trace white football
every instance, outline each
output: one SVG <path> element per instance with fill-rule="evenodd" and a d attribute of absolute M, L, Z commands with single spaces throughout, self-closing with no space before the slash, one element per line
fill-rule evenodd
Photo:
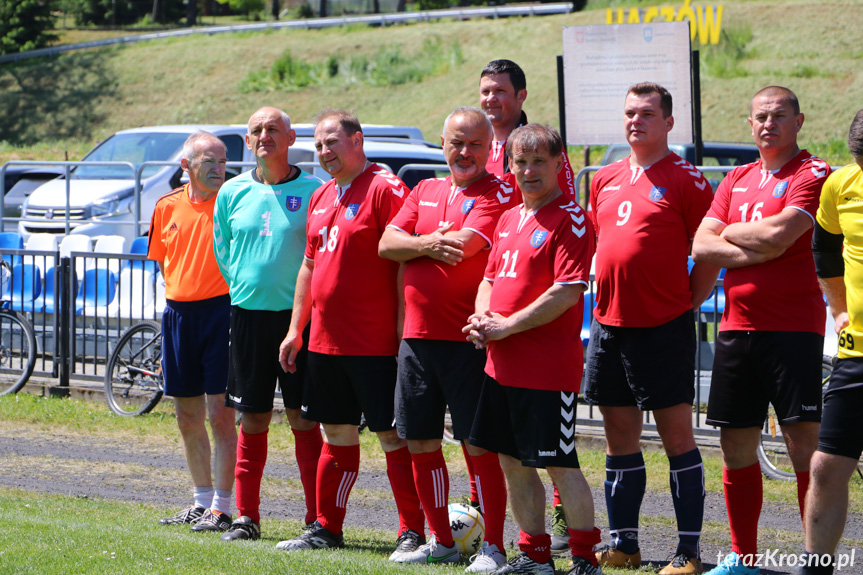
<path fill-rule="evenodd" d="M 462 555 L 469 557 L 479 550 L 483 541 L 485 528 L 483 516 L 471 506 L 459 503 L 449 504 L 448 511 L 452 535 L 458 550 Z"/>

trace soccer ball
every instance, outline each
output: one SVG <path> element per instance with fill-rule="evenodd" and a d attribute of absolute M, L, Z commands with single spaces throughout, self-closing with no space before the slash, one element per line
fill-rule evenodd
<path fill-rule="evenodd" d="M 449 505 L 448 510 L 452 535 L 457 549 L 463 556 L 470 556 L 476 553 L 482 545 L 485 529 L 483 516 L 475 509 L 468 505 L 456 503 Z"/>

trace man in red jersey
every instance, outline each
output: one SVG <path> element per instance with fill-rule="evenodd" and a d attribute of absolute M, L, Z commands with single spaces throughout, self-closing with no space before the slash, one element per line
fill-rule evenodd
<path fill-rule="evenodd" d="M 506 142 L 512 132 L 517 128 L 528 123 L 528 119 L 522 108 L 527 96 L 526 77 L 520 66 L 511 60 L 501 59 L 489 62 L 481 72 L 480 85 L 480 107 L 489 115 L 493 128 L 493 138 L 490 152 L 486 167 L 489 172 L 515 186 L 513 175 L 510 173 L 506 151 Z M 564 147 L 562 151 L 563 167 L 557 177 L 561 189 L 571 197 L 576 198 L 575 176 Z"/>
<path fill-rule="evenodd" d="M 569 523 L 569 543 L 573 563 L 570 575 L 599 575 L 592 548 L 601 538 L 595 525 L 591 492 L 579 466 L 574 440 L 574 411 L 583 368 L 582 347 L 578 330 L 583 312 L 583 293 L 587 288 L 594 245 L 593 229 L 583 209 L 561 192 L 556 175 L 562 168 L 562 137 L 551 127 L 532 123 L 516 130 L 507 143 L 510 168 L 522 192 L 524 203 L 505 212 L 499 220 L 484 276 L 477 293 L 475 309 L 463 331 L 477 347 L 489 349 L 479 404 L 469 439 L 470 443 L 498 454 L 506 478 L 513 512 L 520 529 L 519 547 L 522 552 L 492 573 L 502 574 L 554 574 L 550 536 L 545 529 L 545 492 L 536 468 L 546 468 L 559 490 Z"/>
<path fill-rule="evenodd" d="M 495 226 L 502 211 L 519 203 L 518 193 L 485 170 L 493 128 L 486 114 L 477 108 L 457 108 L 445 121 L 441 142 L 452 176 L 419 182 L 381 238 L 379 255 L 406 264 L 404 282 L 405 304 L 405 326 L 399 352 L 399 373 L 396 391 L 396 418 L 399 435 L 408 440 L 418 492 L 433 538 L 414 552 L 399 555 L 393 560 L 409 563 L 456 562 L 460 559 L 453 540 L 448 515 L 449 476 L 441 447 L 445 409 L 449 405 L 456 439 L 466 440 L 475 416 L 486 353 L 465 341 L 461 329 L 473 310 L 476 291 L 486 265 Z M 466 572 L 494 571 L 506 561 L 502 534 L 506 508 L 505 483 L 497 455 L 467 444 L 485 522 L 485 541 Z"/>
<path fill-rule="evenodd" d="M 424 519 L 414 484 L 411 460 L 407 445 L 394 428 L 394 398 L 397 370 L 399 296 L 397 278 L 400 264 L 378 257 L 378 243 L 385 228 L 401 207 L 409 191 L 395 175 L 368 161 L 363 151 L 363 136 L 358 118 L 344 111 L 327 110 L 317 119 L 314 138 L 320 165 L 334 178 L 314 192 L 309 208 L 305 257 L 297 278 L 294 315 L 279 353 L 284 370 L 293 372 L 295 358 L 303 344 L 302 331 L 311 318 L 308 364 L 304 393 L 303 418 L 322 423 L 327 437 L 318 465 L 317 522 L 299 537 L 279 543 L 277 547 L 288 551 L 340 547 L 344 545 L 342 530 L 348 497 L 358 474 L 360 454 L 358 425 L 363 414 L 370 430 L 377 434 L 386 456 L 388 473 L 400 519 L 398 553 L 414 551 L 423 543 Z"/>
<path fill-rule="evenodd" d="M 714 575 L 750 575 L 760 572 L 753 564 L 757 550 L 757 526 L 762 503 L 762 476 L 756 453 L 769 401 L 774 405 L 798 480 L 798 500 L 802 516 L 809 477 L 810 459 L 817 446 L 821 407 L 821 366 L 826 310 L 816 277 L 811 242 L 821 188 L 831 170 L 827 164 L 798 147 L 797 137 L 804 121 L 796 95 L 785 87 L 769 86 L 758 92 L 751 101 L 749 121 L 761 160 L 735 169 L 723 180 L 695 239 L 693 254 L 695 261 L 728 268 L 724 281 L 726 303 L 717 340 L 706 423 L 720 427 L 720 442 L 723 458 L 723 480 L 732 540 L 732 552 L 710 573 Z"/>
<path fill-rule="evenodd" d="M 669 461 L 671 490 L 680 540 L 671 563 L 661 570 L 662 575 L 701 573 L 699 542 L 703 518 L 704 492 L 702 459 L 693 437 L 692 414 L 696 341 L 694 313 L 713 288 L 719 268 L 699 263 L 688 273 L 687 260 L 692 240 L 713 196 L 710 184 L 694 167 L 668 149 L 668 135 L 674 124 L 671 93 L 655 83 L 640 83 L 629 88 L 624 103 L 624 128 L 632 155 L 599 170 L 591 184 L 591 214 L 598 238 L 596 258 L 596 307 L 590 335 L 584 397 L 589 404 L 598 405 L 603 416 L 607 447 L 605 491 L 611 543 L 596 554 L 603 565 L 638 568 L 642 564 L 638 536 L 639 513 L 646 485 L 646 471 L 640 443 L 644 410 L 652 412 Z"/>
<path fill-rule="evenodd" d="M 173 517 L 162 519 L 160 524 L 192 524 L 191 531 L 225 531 L 231 524 L 231 493 L 233 487 L 237 437 L 234 408 L 225 406 L 225 392 L 227 384 L 230 307 L 228 287 L 221 274 L 213 253 L 212 235 L 215 198 L 225 179 L 226 147 L 218 137 L 200 130 L 188 137 L 183 147 L 180 166 L 189 176 L 189 183 L 160 198 L 156 203 L 150 227 L 148 257 L 158 262 L 165 280 L 167 304 L 162 320 L 162 345 L 165 394 L 174 399 L 178 425 L 184 445 L 187 464 L 194 484 L 194 504 Z M 215 486 L 211 469 L 211 448 L 205 422 L 208 416 L 214 439 Z"/>
<path fill-rule="evenodd" d="M 525 73 L 517 63 L 506 59 L 490 61 L 481 72 L 480 83 L 480 107 L 489 115 L 493 128 L 493 139 L 486 167 L 488 171 L 512 186 L 517 187 L 514 176 L 510 171 L 506 150 L 506 143 L 511 133 L 517 128 L 528 123 L 528 118 L 522 108 L 527 96 Z M 554 553 L 562 553 L 568 550 L 568 534 L 564 511 L 556 486 L 553 492 L 552 511 L 552 548 Z M 577 198 L 578 194 L 575 185 L 575 174 L 572 168 L 564 145 L 562 152 L 563 167 L 557 175 L 559 187 L 571 198 Z M 471 497 L 472 503 L 476 496 L 476 489 L 472 479 L 471 484 Z M 466 454 L 470 476 L 474 477 L 469 458 Z"/>

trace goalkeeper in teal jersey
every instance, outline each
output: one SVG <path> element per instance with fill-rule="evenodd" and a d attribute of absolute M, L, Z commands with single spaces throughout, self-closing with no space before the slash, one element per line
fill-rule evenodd
<path fill-rule="evenodd" d="M 308 205 L 312 194 L 323 182 L 288 163 L 288 150 L 297 138 L 288 117 L 282 110 L 266 107 L 255 112 L 249 120 L 246 144 L 256 157 L 256 168 L 227 182 L 218 194 L 214 214 L 214 250 L 219 267 L 229 287 L 231 302 L 231 342 L 226 404 L 242 413 L 235 471 L 238 517 L 222 538 L 227 541 L 260 538 L 260 486 L 267 454 L 267 435 L 272 413 L 276 382 L 280 386 L 289 422 L 295 437 L 297 459 L 306 500 L 305 524 L 313 523 L 316 517 L 315 478 L 322 442 L 318 423 L 300 418 L 304 367 L 291 375 L 283 372 L 278 363 L 279 346 L 290 325 L 296 276 L 303 259 Z"/>

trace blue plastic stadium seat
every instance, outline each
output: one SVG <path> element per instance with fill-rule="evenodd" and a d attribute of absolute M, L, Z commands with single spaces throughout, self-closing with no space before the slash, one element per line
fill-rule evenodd
<path fill-rule="evenodd" d="M 12 309 L 21 311 L 34 309 L 34 300 L 40 295 L 42 287 L 41 274 L 37 266 L 29 264 L 18 263 L 13 266 L 9 297 Z"/>
<path fill-rule="evenodd" d="M 54 313 L 59 307 L 60 303 L 58 288 L 55 284 L 58 280 L 57 275 L 57 267 L 50 267 L 46 273 L 42 291 L 38 298 L 34 301 L 34 311 L 50 314 Z M 77 275 L 73 272 L 73 278 L 74 292 L 78 293 L 78 284 Z"/>
<path fill-rule="evenodd" d="M 95 312 L 96 308 L 107 305 L 112 302 L 116 294 L 117 279 L 113 272 L 104 268 L 91 268 L 86 271 L 79 288 L 76 300 L 76 314 L 80 315 Z"/>
<path fill-rule="evenodd" d="M 2 232 L 0 235 L 0 249 L 6 249 L 19 250 L 24 248 L 24 244 L 23 237 L 16 232 Z M 21 262 L 21 255 L 4 255 L 3 259 L 13 265 Z"/>
<path fill-rule="evenodd" d="M 141 261 L 133 261 L 125 260 L 121 266 L 120 271 L 131 266 L 131 269 L 143 270 L 145 273 L 153 274 L 158 271 L 156 262 L 151 260 Z M 148 251 L 148 237 L 138 237 L 133 240 L 129 254 L 147 255 Z"/>

